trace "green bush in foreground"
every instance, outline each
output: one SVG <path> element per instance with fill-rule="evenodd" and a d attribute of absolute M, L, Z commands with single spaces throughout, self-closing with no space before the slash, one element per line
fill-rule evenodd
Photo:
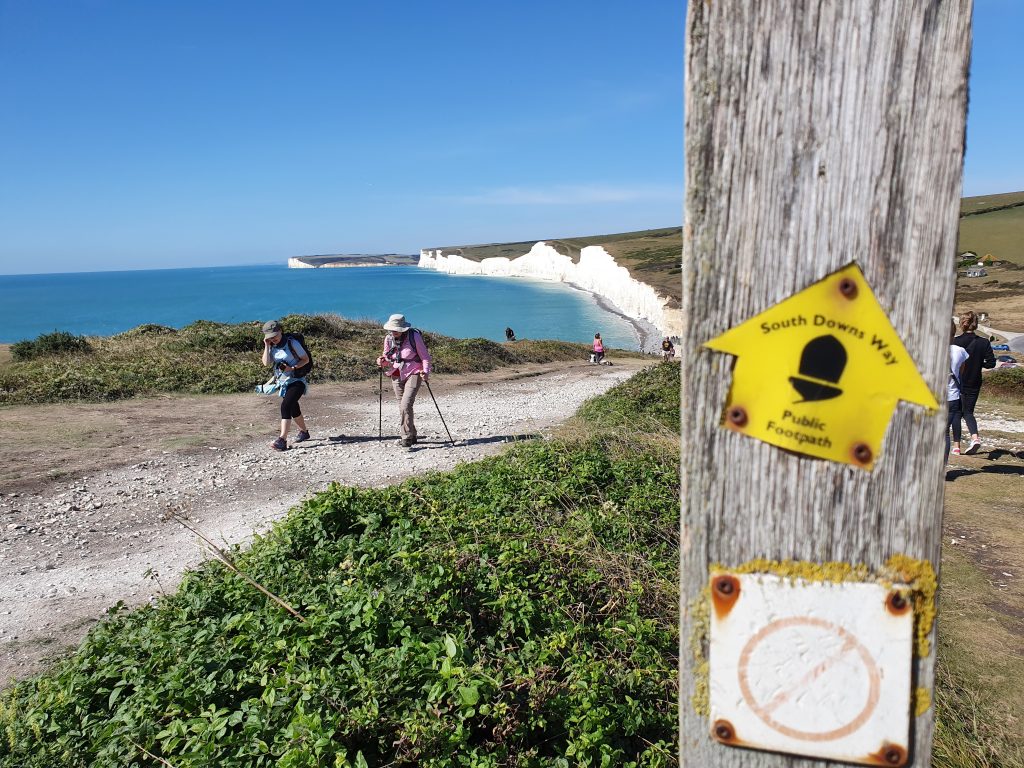
<path fill-rule="evenodd" d="M 160 393 L 200 394 L 245 392 L 271 375 L 261 362 L 263 340 L 259 322 L 232 324 L 198 321 L 178 330 L 157 325 L 144 325 L 113 337 L 94 337 L 87 340 L 67 334 L 52 334 L 12 346 L 12 362 L 0 368 L 0 404 L 114 400 Z M 384 331 L 374 323 L 348 320 L 334 315 L 292 315 L 282 319 L 286 331 L 303 333 L 316 362 L 310 382 L 349 381 L 377 377 L 376 358 L 380 353 Z M 438 373 L 461 373 L 492 371 L 499 366 L 587 359 L 588 346 L 554 341 L 521 341 L 506 345 L 482 339 L 458 339 L 425 332 Z"/>
<path fill-rule="evenodd" d="M 214 561 L 187 575 L 176 593 L 140 610 L 115 615 L 92 631 L 77 653 L 47 674 L 20 684 L 0 698 L 0 767 L 173 765 L 177 768 L 263 766 L 675 766 L 677 646 L 678 453 L 661 439 L 595 426 L 589 440 L 523 444 L 499 457 L 377 491 L 335 486 L 305 502 L 249 549 L 230 553 L 240 570 L 282 598 L 306 620 L 299 620 Z M 636 399 L 631 411 L 664 399 L 655 389 L 678 388 L 678 367 L 645 371 L 603 400 Z"/>

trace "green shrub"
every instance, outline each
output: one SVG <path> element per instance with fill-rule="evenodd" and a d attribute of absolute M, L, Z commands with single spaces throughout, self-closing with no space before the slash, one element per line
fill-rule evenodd
<path fill-rule="evenodd" d="M 63 331 L 54 331 L 53 333 L 41 335 L 37 339 L 20 341 L 12 345 L 11 352 L 13 361 L 25 361 L 48 355 L 76 354 L 86 354 L 91 352 L 92 348 L 84 336 L 79 336 Z"/>
<path fill-rule="evenodd" d="M 178 333 L 175 329 L 170 327 L 157 324 L 144 324 L 135 328 L 116 335 L 115 338 L 132 338 L 140 336 L 149 336 L 172 335 Z"/>
<path fill-rule="evenodd" d="M 604 395 L 591 399 L 580 408 L 578 416 L 597 425 L 608 427 L 627 427 L 649 432 L 659 428 L 677 436 L 680 429 L 680 365 L 672 362 L 665 362 L 646 369 L 610 390 Z"/>
<path fill-rule="evenodd" d="M 208 321 L 197 321 L 181 329 L 177 334 L 178 348 L 190 347 L 202 352 L 211 354 L 237 352 L 263 352 L 263 337 L 260 324 L 254 323 L 233 325 Z"/>
<path fill-rule="evenodd" d="M 994 396 L 1019 403 L 1024 403 L 1024 367 L 1004 368 L 998 369 L 984 375 L 984 391 Z"/>

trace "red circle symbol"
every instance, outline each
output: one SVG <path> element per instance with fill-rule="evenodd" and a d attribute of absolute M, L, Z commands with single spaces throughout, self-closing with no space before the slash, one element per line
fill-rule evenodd
<path fill-rule="evenodd" d="M 738 669 L 739 683 L 742 695 L 754 713 L 771 728 L 794 739 L 817 742 L 834 740 L 849 735 L 864 725 L 876 710 L 880 695 L 880 675 L 878 667 L 867 648 L 842 626 L 824 620 L 808 617 L 791 617 L 772 622 L 757 632 L 745 645 L 740 655 Z M 816 682 L 832 668 L 850 655 L 863 666 L 868 685 L 866 700 L 862 708 L 850 719 L 838 727 L 823 731 L 805 730 L 779 721 L 775 711 L 791 700 L 814 690 Z M 822 640 L 838 641 L 838 646 L 829 656 L 808 666 L 806 671 L 763 701 L 759 701 L 750 684 L 749 671 L 752 658 L 764 642 L 781 631 L 795 628 L 816 629 Z"/>

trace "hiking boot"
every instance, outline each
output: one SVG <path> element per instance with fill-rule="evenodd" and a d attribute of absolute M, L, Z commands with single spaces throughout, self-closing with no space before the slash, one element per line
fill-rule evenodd
<path fill-rule="evenodd" d="M 308 431 L 304 430 L 299 431 L 293 441 L 297 443 L 306 441 L 310 439 L 310 435 Z"/>
<path fill-rule="evenodd" d="M 417 443 L 417 438 L 399 438 L 396 442 L 396 446 L 404 448 L 410 448 Z"/>
<path fill-rule="evenodd" d="M 981 445 L 980 440 L 972 440 L 969 446 L 964 451 L 965 454 L 974 454 L 979 450 Z"/>
<path fill-rule="evenodd" d="M 285 438 L 279 437 L 270 445 L 274 450 L 281 451 L 287 450 L 288 446 Z"/>

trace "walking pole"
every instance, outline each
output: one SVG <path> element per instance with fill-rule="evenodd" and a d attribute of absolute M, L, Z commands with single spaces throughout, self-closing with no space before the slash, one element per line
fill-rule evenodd
<path fill-rule="evenodd" d="M 430 387 L 428 379 L 423 378 L 424 383 L 426 384 L 429 392 L 444 426 L 450 442 L 454 448 L 454 441 L 441 413 L 440 409 Z"/>
<path fill-rule="evenodd" d="M 383 369 L 379 369 L 379 419 L 378 440 L 382 440 L 382 391 Z"/>

